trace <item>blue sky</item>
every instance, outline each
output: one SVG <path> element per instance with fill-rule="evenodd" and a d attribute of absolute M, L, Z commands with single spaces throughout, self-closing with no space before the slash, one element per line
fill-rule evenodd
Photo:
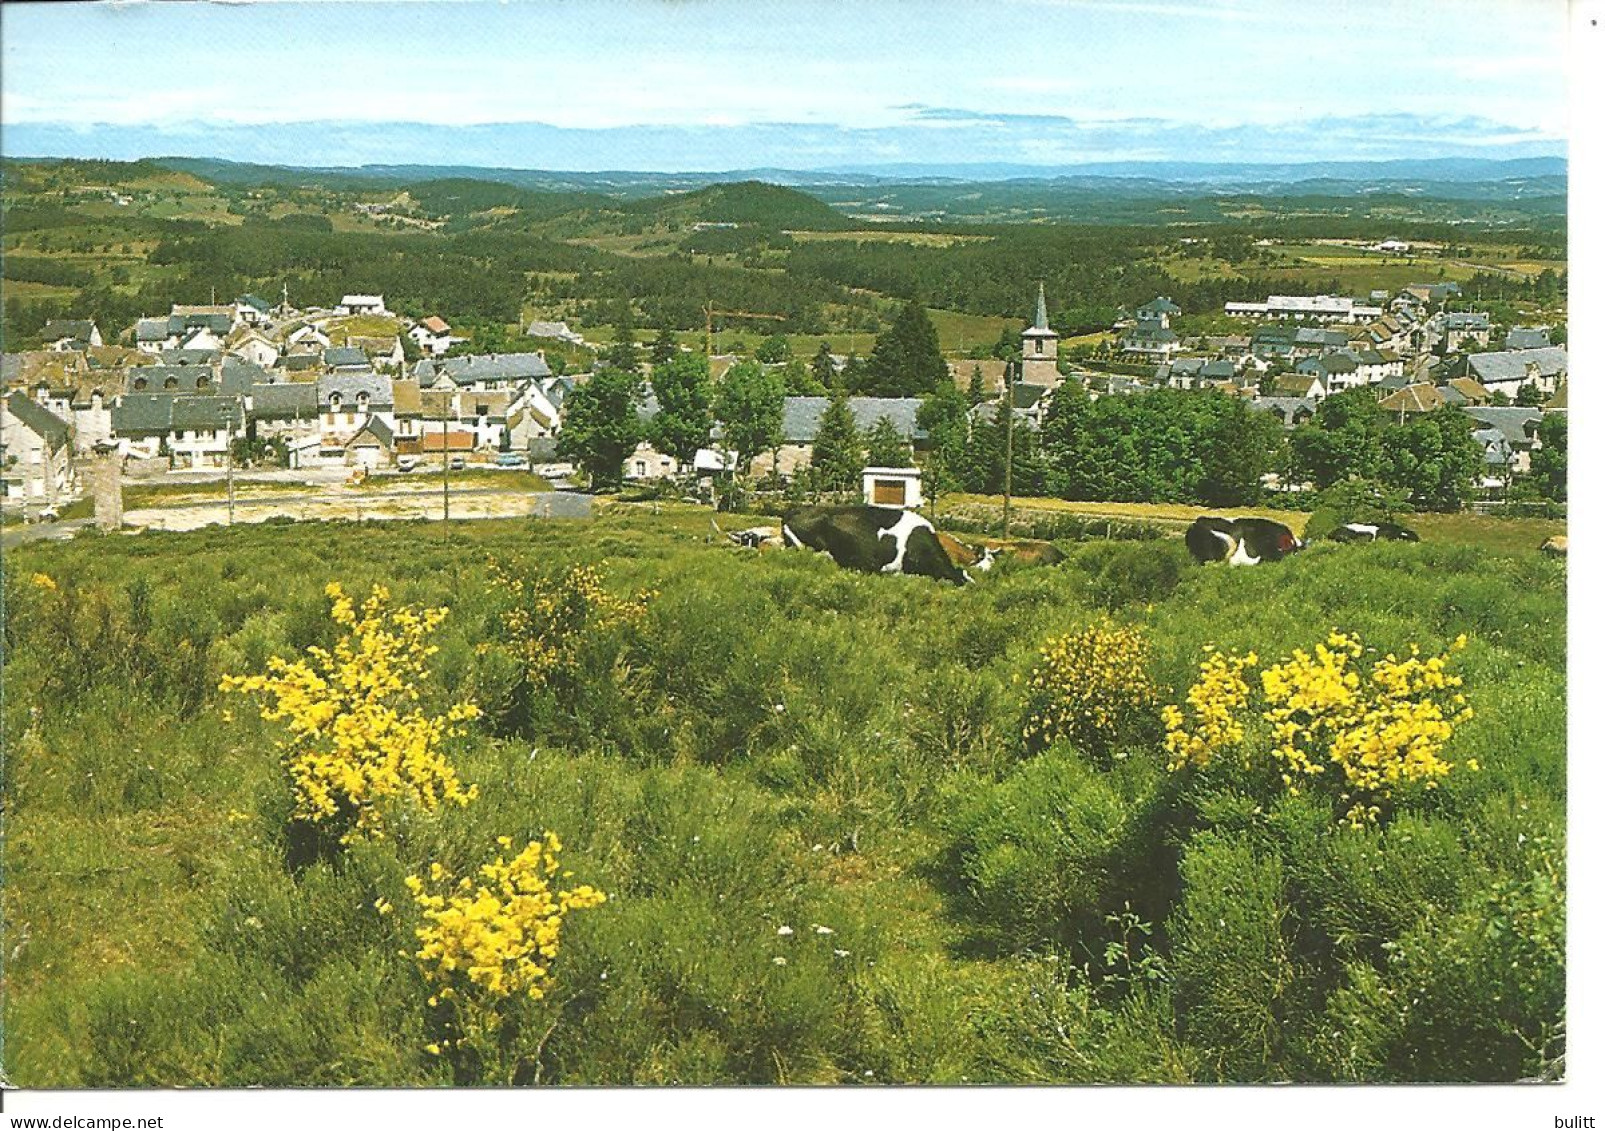
<path fill-rule="evenodd" d="M 681 139 L 685 168 L 750 154 L 754 166 L 801 149 L 798 166 L 953 159 L 954 154 L 1038 164 L 1129 158 L 1272 158 L 1557 152 L 1566 133 L 1564 58 L 1568 17 L 1563 0 L 1357 0 L 1316 4 L 1281 0 L 1005 0 L 931 3 L 698 0 L 545 0 L 539 3 L 421 2 L 5 4 L 0 87 L 8 153 L 23 152 L 9 138 L 34 144 L 115 146 L 117 133 L 91 126 L 152 127 L 181 147 L 223 145 L 249 158 L 254 127 L 294 122 L 415 123 L 437 126 L 533 123 L 552 128 L 551 168 L 617 167 L 637 150 L 662 165 Z M 374 161 L 482 160 L 483 155 L 405 151 L 454 144 L 448 131 L 376 131 Z M 277 133 L 255 143 L 264 158 L 292 144 Z"/>

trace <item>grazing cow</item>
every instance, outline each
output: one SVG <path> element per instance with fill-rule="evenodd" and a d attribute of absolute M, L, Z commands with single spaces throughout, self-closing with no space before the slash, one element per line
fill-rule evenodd
<path fill-rule="evenodd" d="M 1567 557 L 1568 547 L 1568 536 L 1552 536 L 1544 542 L 1540 548 L 1541 552 L 1549 557 L 1563 559 Z"/>
<path fill-rule="evenodd" d="M 1024 541 L 1010 544 L 999 548 L 998 553 L 1002 557 L 1025 566 L 1049 566 L 1056 565 L 1065 560 L 1066 555 L 1053 543 L 1044 541 Z"/>
<path fill-rule="evenodd" d="M 1204 516 L 1197 519 L 1186 532 L 1185 543 L 1193 558 L 1200 564 L 1215 561 L 1224 561 L 1231 565 L 1254 565 L 1264 561 L 1277 561 L 1305 546 L 1286 525 L 1258 517 L 1231 519 L 1214 516 Z"/>
<path fill-rule="evenodd" d="M 916 513 L 900 509 L 858 505 L 804 507 L 787 515 L 780 530 L 786 546 L 807 548 L 828 553 L 840 567 L 867 572 L 901 573 L 966 584 L 971 578 L 950 559 L 932 524 Z"/>
<path fill-rule="evenodd" d="M 1329 534 L 1329 539 L 1340 543 L 1361 542 L 1396 541 L 1419 542 L 1419 536 L 1412 530 L 1396 524 L 1384 522 L 1370 524 L 1358 523 L 1347 523 L 1338 527 Z"/>

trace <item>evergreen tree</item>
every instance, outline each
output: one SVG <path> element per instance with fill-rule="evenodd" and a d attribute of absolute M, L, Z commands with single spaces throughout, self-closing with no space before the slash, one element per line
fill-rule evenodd
<path fill-rule="evenodd" d="M 967 392 L 967 400 L 972 407 L 983 402 L 986 398 L 986 394 L 981 366 L 978 364 L 973 367 L 970 377 Z"/>
<path fill-rule="evenodd" d="M 863 448 L 845 391 L 839 388 L 833 394 L 822 417 L 813 445 L 810 463 L 818 489 L 826 491 L 851 491 L 858 485 L 864 465 Z"/>
<path fill-rule="evenodd" d="M 787 396 L 823 396 L 829 393 L 829 388 L 817 380 L 811 368 L 800 359 L 793 358 L 780 367 Z"/>
<path fill-rule="evenodd" d="M 685 353 L 654 367 L 651 384 L 660 406 L 651 428 L 656 447 L 685 464 L 691 464 L 698 449 L 707 446 L 711 426 L 713 394 L 707 358 L 699 353 Z"/>
<path fill-rule="evenodd" d="M 964 451 L 969 439 L 968 403 L 955 384 L 947 382 L 921 404 L 916 417 L 917 426 L 928 435 L 930 446 L 923 465 L 925 490 L 933 509 L 940 495 L 961 489 Z"/>
<path fill-rule="evenodd" d="M 834 387 L 838 382 L 838 375 L 831 354 L 829 342 L 822 341 L 811 362 L 811 370 L 816 381 L 824 388 L 829 389 Z"/>
<path fill-rule="evenodd" d="M 621 305 L 620 311 L 615 321 L 615 340 L 604 356 L 604 361 L 607 366 L 630 374 L 639 374 L 641 368 L 639 351 L 635 343 L 635 334 L 632 315 L 629 307 L 626 303 Z"/>
<path fill-rule="evenodd" d="M 577 462 L 598 486 L 615 485 L 622 481 L 622 464 L 645 435 L 636 412 L 641 390 L 638 378 L 622 369 L 605 368 L 570 393 L 563 406 L 563 426 L 559 433 L 557 447 L 559 457 Z"/>
<path fill-rule="evenodd" d="M 876 422 L 866 437 L 868 466 L 885 467 L 906 467 L 912 465 L 912 451 L 908 442 L 888 417 L 882 416 Z"/>
<path fill-rule="evenodd" d="M 941 354 L 937 333 L 923 305 L 916 300 L 910 300 L 890 327 L 878 337 L 867 366 L 866 380 L 860 391 L 869 395 L 892 397 L 923 396 L 933 391 L 943 382 L 951 380 L 946 363 Z"/>
<path fill-rule="evenodd" d="M 735 364 L 724 376 L 715 398 L 715 415 L 722 422 L 725 446 L 738 452 L 742 471 L 749 470 L 755 454 L 777 448 L 782 439 L 781 428 L 785 394 L 781 376 L 778 372 L 765 369 L 753 360 Z"/>
<path fill-rule="evenodd" d="M 654 368 L 667 364 L 679 354 L 675 332 L 666 318 L 660 325 L 658 334 L 650 346 L 649 358 Z"/>

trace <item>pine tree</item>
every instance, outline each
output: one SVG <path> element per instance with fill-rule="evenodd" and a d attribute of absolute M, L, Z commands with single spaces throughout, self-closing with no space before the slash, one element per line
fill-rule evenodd
<path fill-rule="evenodd" d="M 615 340 L 603 358 L 607 366 L 631 374 L 639 374 L 641 368 L 639 351 L 635 343 L 635 334 L 632 314 L 627 303 L 622 306 L 615 322 Z"/>
<path fill-rule="evenodd" d="M 654 368 L 667 364 L 677 356 L 679 352 L 674 330 L 666 318 L 660 325 L 658 335 L 653 341 L 650 347 L 649 358 Z"/>
<path fill-rule="evenodd" d="M 907 441 L 888 417 L 883 416 L 878 419 L 866 438 L 868 466 L 881 467 L 906 467 L 912 464 L 912 451 Z"/>
<path fill-rule="evenodd" d="M 977 364 L 973 367 L 970 377 L 967 393 L 968 402 L 972 407 L 983 402 L 986 398 L 986 394 L 981 366 Z"/>
<path fill-rule="evenodd" d="M 810 466 L 815 473 L 817 486 L 823 491 L 850 491 L 857 485 L 865 465 L 862 445 L 845 391 L 838 388 L 831 398 L 822 417 L 813 445 Z"/>
<path fill-rule="evenodd" d="M 831 353 L 829 343 L 822 341 L 811 362 L 811 369 L 816 380 L 824 387 L 828 389 L 835 387 L 838 383 L 838 376 Z"/>
<path fill-rule="evenodd" d="M 923 305 L 916 300 L 909 300 L 890 328 L 878 337 L 867 366 L 867 380 L 862 391 L 871 395 L 890 397 L 922 396 L 933 391 L 943 382 L 951 379 L 940 349 L 938 336 Z"/>

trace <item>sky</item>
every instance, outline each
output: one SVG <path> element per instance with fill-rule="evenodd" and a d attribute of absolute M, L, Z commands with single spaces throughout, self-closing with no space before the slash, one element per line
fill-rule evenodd
<path fill-rule="evenodd" d="M 214 155 L 284 161 L 286 152 L 353 153 L 352 160 L 440 163 L 483 159 L 505 145 L 524 167 L 563 168 L 707 168 L 709 159 L 805 168 L 961 159 L 1047 164 L 1126 159 L 1277 159 L 1472 154 L 1512 156 L 1565 151 L 1565 0 L 1195 0 L 937 0 L 930 2 L 799 0 L 417 0 L 400 3 L 166 3 L 5 4 L 0 11 L 0 144 L 9 155 L 40 145 L 83 148 L 76 156 L 127 156 L 117 146 L 227 147 Z M 333 123 L 347 128 L 336 138 L 285 135 L 285 123 Z M 500 141 L 455 128 L 513 123 L 531 127 Z"/>

